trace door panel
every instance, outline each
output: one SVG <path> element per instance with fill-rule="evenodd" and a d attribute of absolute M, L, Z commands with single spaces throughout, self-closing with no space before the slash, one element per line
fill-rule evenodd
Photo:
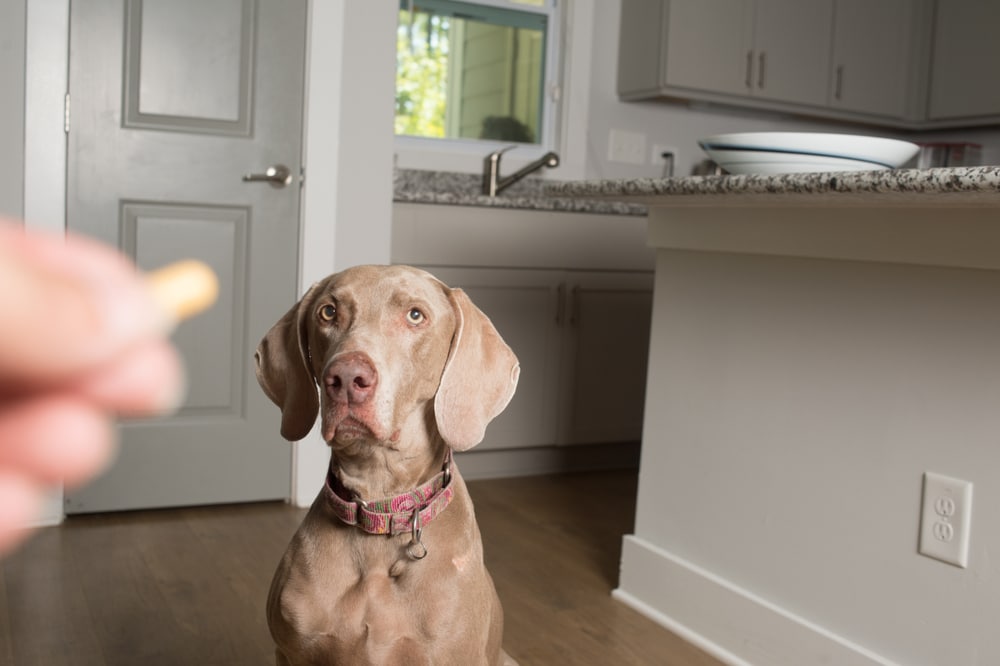
<path fill-rule="evenodd" d="M 198 119 L 232 124 L 235 132 L 249 134 L 250 102 L 252 98 L 251 77 L 251 59 L 253 54 L 254 4 L 249 0 L 144 0 L 129 2 L 126 32 L 126 126 L 143 126 L 143 121 L 155 124 L 157 118 L 162 119 L 166 128 L 171 128 L 171 121 L 183 127 L 183 120 L 195 120 L 189 127 L 199 127 Z"/>
<path fill-rule="evenodd" d="M 180 324 L 173 341 L 186 352 L 188 388 L 187 400 L 177 416 L 244 417 L 245 360 L 253 353 L 241 332 L 247 329 L 245 301 L 249 211 L 244 208 L 208 208 L 186 205 L 158 205 L 127 203 L 124 207 L 122 236 L 124 248 L 140 266 L 161 266 L 182 256 L 200 260 L 212 267 L 219 279 L 219 299 L 205 314 Z"/>
<path fill-rule="evenodd" d="M 190 389 L 178 413 L 158 420 L 122 422 L 120 458 L 108 473 L 85 488 L 66 491 L 67 513 L 287 498 L 290 490 L 291 452 L 278 434 L 279 412 L 257 387 L 251 364 L 255 343 L 297 298 L 299 187 L 243 182 L 242 175 L 280 163 L 300 173 L 306 0 L 278 2 L 247 0 L 81 0 L 71 4 L 70 75 L 71 121 L 68 144 L 67 215 L 69 228 L 121 248 L 146 270 L 189 256 L 209 263 L 220 276 L 220 298 L 209 312 L 179 326 L 173 338 L 185 358 Z"/>

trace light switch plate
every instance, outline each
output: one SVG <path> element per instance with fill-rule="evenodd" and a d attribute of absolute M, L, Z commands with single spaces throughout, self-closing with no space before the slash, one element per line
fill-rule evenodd
<path fill-rule="evenodd" d="M 609 140 L 608 161 L 615 162 L 642 165 L 646 164 L 647 136 L 641 133 L 613 128 L 609 134 Z"/>

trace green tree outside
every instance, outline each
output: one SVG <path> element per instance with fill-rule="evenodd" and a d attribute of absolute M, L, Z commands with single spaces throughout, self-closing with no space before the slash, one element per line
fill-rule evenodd
<path fill-rule="evenodd" d="M 410 12 L 401 10 L 397 33 L 397 64 L 395 134 L 431 137 L 444 137 L 447 98 L 450 21 L 448 17 L 416 12 L 411 16 Z"/>

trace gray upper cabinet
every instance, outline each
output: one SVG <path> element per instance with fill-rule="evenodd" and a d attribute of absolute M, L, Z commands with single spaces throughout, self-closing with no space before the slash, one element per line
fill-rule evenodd
<path fill-rule="evenodd" d="M 934 25 L 928 106 L 928 117 L 933 120 L 968 120 L 992 116 L 994 121 L 1000 112 L 1000 8 L 1000 3 L 977 0 L 937 0 L 934 9 Z"/>
<path fill-rule="evenodd" d="M 909 129 L 925 129 L 995 123 L 1000 119 L 1000 44 L 995 32 L 1000 23 L 1000 2 L 960 0 L 621 0 L 621 30 L 619 46 L 618 94 L 624 100 L 672 99 L 705 101 Z"/>
<path fill-rule="evenodd" d="M 754 51 L 750 59 L 755 68 L 752 73 L 752 95 L 758 98 L 820 106 L 826 104 L 831 41 L 831 24 L 833 17 L 833 0 L 756 0 L 751 3 L 754 7 Z M 684 0 L 699 5 L 702 0 Z"/>
<path fill-rule="evenodd" d="M 907 115 L 912 39 L 914 28 L 914 8 L 911 0 L 836 0 L 834 17 L 832 69 L 829 79 L 829 106 L 835 109 L 873 114 L 893 118 L 902 118 Z"/>
<path fill-rule="evenodd" d="M 659 29 L 662 22 L 666 28 L 665 51 L 661 64 L 663 72 L 662 85 L 733 94 L 750 94 L 752 79 L 751 73 L 753 42 L 753 0 L 681 0 L 669 4 L 669 13 L 665 12 L 666 6 L 659 2 L 648 3 L 636 16 L 656 16 L 656 20 L 651 22 Z M 635 63 L 636 67 L 650 67 L 648 63 Z"/>
<path fill-rule="evenodd" d="M 757 99 L 821 105 L 826 103 L 833 0 L 626 0 L 622 4 L 622 41 L 619 63 L 619 92 L 624 98 L 639 99 L 676 89 L 681 97 L 684 90 L 696 91 L 692 96 L 735 95 Z"/>

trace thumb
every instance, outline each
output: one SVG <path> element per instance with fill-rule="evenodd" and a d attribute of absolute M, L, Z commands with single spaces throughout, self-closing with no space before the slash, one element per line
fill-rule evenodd
<path fill-rule="evenodd" d="M 26 234 L 11 226 L 0 226 L 0 352 L 0 380 L 9 391 L 18 382 L 27 387 L 47 384 L 71 377 L 104 363 L 141 340 L 163 335 L 170 328 L 167 318 L 155 305 L 140 275 L 125 257 L 112 249 L 82 238 L 40 234 Z"/>

